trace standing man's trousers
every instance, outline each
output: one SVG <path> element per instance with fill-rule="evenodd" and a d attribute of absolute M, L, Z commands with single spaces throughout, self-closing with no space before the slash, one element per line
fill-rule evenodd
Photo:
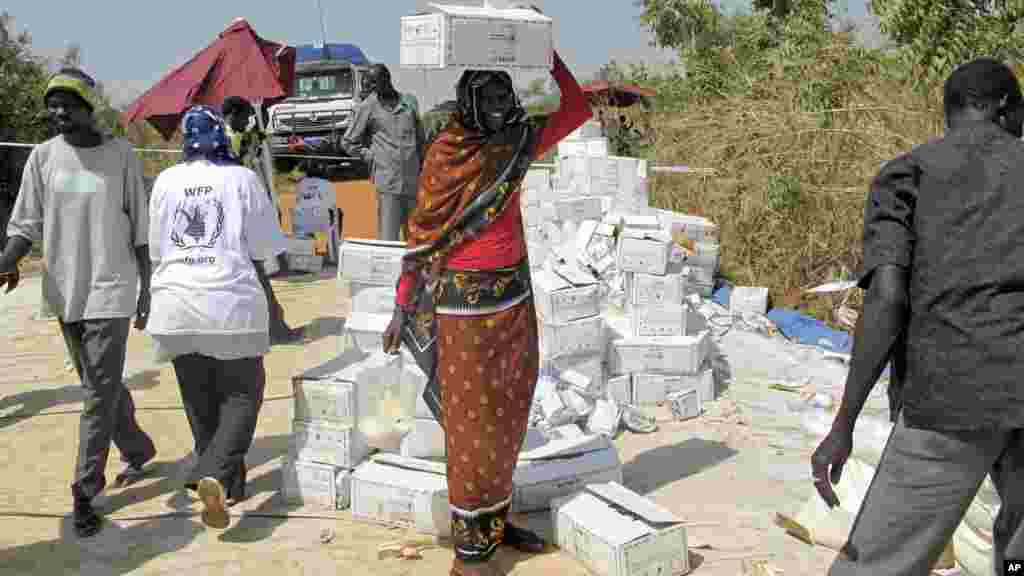
<path fill-rule="evenodd" d="M 1004 558 L 1024 560 L 1024 432 L 1020 429 L 1001 432 L 943 432 L 908 428 L 901 416 L 892 431 L 845 548 L 829 571 L 830 576 L 927 576 L 945 548 L 977 493 L 986 475 L 990 474 L 1002 504 L 993 528 L 994 573 L 1001 575 Z"/>
<path fill-rule="evenodd" d="M 71 360 L 80 378 L 85 394 L 83 411 L 80 418 L 78 455 L 72 491 L 76 497 L 92 499 L 106 486 L 105 473 L 111 442 L 116 445 L 125 463 L 140 466 L 154 457 L 156 452 L 153 441 L 139 426 L 135 418 L 135 408 L 131 394 L 125 385 L 123 380 L 130 318 L 88 320 L 60 324 Z"/>
<path fill-rule="evenodd" d="M 382 240 L 395 241 L 401 240 L 400 234 L 403 227 L 416 205 L 415 197 L 384 192 L 378 194 L 378 239 Z"/>

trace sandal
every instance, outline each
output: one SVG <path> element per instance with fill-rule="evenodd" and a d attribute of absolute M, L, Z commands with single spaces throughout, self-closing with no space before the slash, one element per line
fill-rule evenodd
<path fill-rule="evenodd" d="M 203 510 L 201 514 L 202 521 L 206 526 L 217 529 L 226 529 L 231 521 L 227 510 L 226 497 L 223 487 L 219 481 L 209 476 L 200 480 L 198 484 L 198 495 L 203 504 Z"/>
<path fill-rule="evenodd" d="M 546 548 L 546 542 L 534 532 L 518 527 L 506 522 L 503 541 L 504 545 L 514 548 L 521 552 L 529 554 L 538 554 L 543 553 Z"/>
<path fill-rule="evenodd" d="M 97 534 L 102 528 L 102 518 L 96 513 L 89 500 L 76 500 L 73 513 L 73 524 L 76 535 L 82 539 L 91 537 Z"/>

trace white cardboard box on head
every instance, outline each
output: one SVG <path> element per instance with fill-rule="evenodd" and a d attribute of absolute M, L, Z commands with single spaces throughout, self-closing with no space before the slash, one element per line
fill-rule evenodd
<path fill-rule="evenodd" d="M 352 513 L 354 518 L 388 525 L 410 528 L 422 533 L 446 537 L 450 535 L 450 511 L 448 499 L 447 482 L 445 475 L 383 463 L 378 461 L 366 461 L 356 468 L 352 475 Z"/>
<path fill-rule="evenodd" d="M 617 452 L 604 436 L 594 435 L 586 438 L 596 438 L 604 442 L 606 447 L 581 453 L 570 457 L 562 456 L 546 459 L 536 459 L 526 460 L 521 456 L 514 473 L 514 491 L 512 508 L 514 512 L 525 513 L 548 509 L 552 500 L 572 494 L 589 483 L 614 481 L 621 482 L 622 476 L 622 466 Z"/>
<path fill-rule="evenodd" d="M 641 337 L 613 340 L 609 350 L 609 369 L 612 374 L 639 373 L 665 373 L 669 374 L 694 373 L 699 370 L 709 352 L 709 335 L 707 331 L 691 336 L 661 337 Z"/>
<path fill-rule="evenodd" d="M 370 452 L 363 435 L 356 432 L 356 428 L 349 426 L 339 426 L 324 422 L 315 422 L 293 421 L 292 435 L 290 439 L 289 455 L 292 460 L 315 462 L 345 468 L 352 468 L 365 459 Z"/>
<path fill-rule="evenodd" d="M 600 313 L 600 303 L 599 284 L 593 279 L 588 279 L 582 275 L 564 276 L 556 269 L 543 271 L 532 278 L 537 313 L 546 321 L 556 323 L 563 323 L 595 316 Z"/>
<path fill-rule="evenodd" d="M 598 576 L 679 576 L 690 572 L 687 538 L 683 520 L 651 501 L 616 483 L 589 485 L 573 495 L 552 502 L 552 521 L 554 528 L 555 542 L 563 551 L 581 562 Z"/>
<path fill-rule="evenodd" d="M 633 335 L 637 337 L 660 336 L 682 336 L 687 334 L 688 304 L 667 303 L 636 305 L 632 306 Z"/>
<path fill-rule="evenodd" d="M 432 13 L 401 17 L 400 64 L 403 68 L 426 69 L 464 68 L 505 69 L 548 71 L 553 64 L 553 20 L 531 9 L 501 9 L 488 7 L 451 5 L 431 3 Z"/>
<path fill-rule="evenodd" d="M 625 272 L 642 273 L 656 275 L 665 275 L 668 269 L 672 248 L 672 239 L 666 234 L 657 230 L 648 230 L 633 228 L 624 228 L 620 236 L 618 248 L 618 255 L 619 269 Z"/>
<path fill-rule="evenodd" d="M 282 467 L 282 495 L 287 503 L 303 505 L 325 510 L 344 510 L 350 506 L 350 470 L 326 464 L 302 461 L 295 461 L 285 458 Z"/>
<path fill-rule="evenodd" d="M 542 326 L 541 342 L 540 347 L 542 357 L 549 358 L 557 358 L 565 356 L 583 356 L 601 353 L 605 346 L 604 327 L 604 320 L 599 316 L 558 324 L 545 322 Z"/>
<path fill-rule="evenodd" d="M 341 259 L 338 271 L 339 279 L 381 286 L 395 287 L 401 272 L 402 258 L 406 251 L 406 244 L 402 242 L 362 239 L 346 239 L 341 248 Z"/>

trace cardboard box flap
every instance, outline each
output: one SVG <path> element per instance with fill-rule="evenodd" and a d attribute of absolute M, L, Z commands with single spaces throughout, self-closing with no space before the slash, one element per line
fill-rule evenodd
<path fill-rule="evenodd" d="M 337 374 L 336 379 L 346 381 L 354 382 L 360 373 L 364 370 L 374 370 L 391 369 L 395 370 L 396 378 L 401 364 L 401 355 L 393 355 L 380 351 L 370 355 L 356 363 L 351 364 L 342 370 Z"/>
<path fill-rule="evenodd" d="M 384 332 L 391 321 L 392 315 L 388 314 L 366 313 L 353 312 L 346 321 L 345 328 L 355 331 L 368 332 Z"/>
<path fill-rule="evenodd" d="M 541 291 L 549 293 L 571 287 L 571 284 L 564 278 L 553 270 L 542 269 L 539 273 L 532 275 L 531 282 Z"/>
<path fill-rule="evenodd" d="M 661 243 L 671 243 L 671 237 L 667 234 L 660 230 L 637 228 L 624 228 L 621 234 L 623 238 L 627 238 L 653 241 Z"/>
<path fill-rule="evenodd" d="M 385 453 L 378 453 L 371 456 L 371 462 L 379 465 L 413 471 L 446 476 L 447 471 L 444 463 L 417 458 L 406 457 L 398 455 Z"/>
<path fill-rule="evenodd" d="M 574 287 L 593 285 L 597 283 L 596 279 L 591 275 L 585 272 L 570 262 L 556 264 L 554 268 L 555 274 L 563 279 Z"/>
<path fill-rule="evenodd" d="M 680 524 L 683 520 L 670 511 L 658 505 L 651 500 L 636 493 L 615 482 L 587 485 L 586 490 L 592 493 L 622 514 L 629 516 L 638 516 L 650 524 L 659 525 Z"/>
<path fill-rule="evenodd" d="M 449 15 L 458 17 L 483 18 L 506 20 L 517 20 L 525 22 L 531 22 L 550 23 L 554 21 L 550 18 L 530 9 L 516 8 L 503 9 L 479 6 L 470 6 L 430 3 L 429 6 L 436 11 Z"/>
<path fill-rule="evenodd" d="M 655 531 L 652 527 L 628 514 L 623 514 L 620 507 L 613 505 L 585 489 L 570 496 L 553 501 L 552 507 L 558 509 L 559 513 L 584 521 L 587 530 L 612 546 L 619 547 L 648 536 Z"/>
<path fill-rule="evenodd" d="M 412 470 L 371 461 L 362 462 L 355 470 L 352 476 L 354 480 L 371 483 L 391 486 L 398 485 L 406 489 L 417 492 L 431 492 L 437 490 L 445 490 L 447 486 L 447 481 L 445 477 L 418 470 Z"/>
<path fill-rule="evenodd" d="M 609 448 L 611 444 L 607 438 L 601 435 L 583 435 L 585 436 L 553 438 L 543 445 L 525 452 L 520 452 L 519 460 L 542 460 L 572 457 Z"/>
<path fill-rule="evenodd" d="M 295 379 L 310 380 L 334 380 L 336 375 L 351 366 L 360 362 L 368 357 L 368 354 L 355 348 L 350 348 L 330 361 L 310 369 L 303 373 L 295 377 Z"/>

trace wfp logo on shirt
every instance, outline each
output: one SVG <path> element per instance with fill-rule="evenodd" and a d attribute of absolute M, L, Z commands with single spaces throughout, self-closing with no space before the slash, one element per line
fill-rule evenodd
<path fill-rule="evenodd" d="M 207 249 L 214 248 L 224 231 L 225 219 L 225 214 L 223 206 L 219 199 L 211 195 L 198 193 L 189 194 L 190 190 L 186 190 L 186 197 L 178 203 L 175 209 L 171 225 L 170 238 L 173 245 L 182 250 Z"/>

